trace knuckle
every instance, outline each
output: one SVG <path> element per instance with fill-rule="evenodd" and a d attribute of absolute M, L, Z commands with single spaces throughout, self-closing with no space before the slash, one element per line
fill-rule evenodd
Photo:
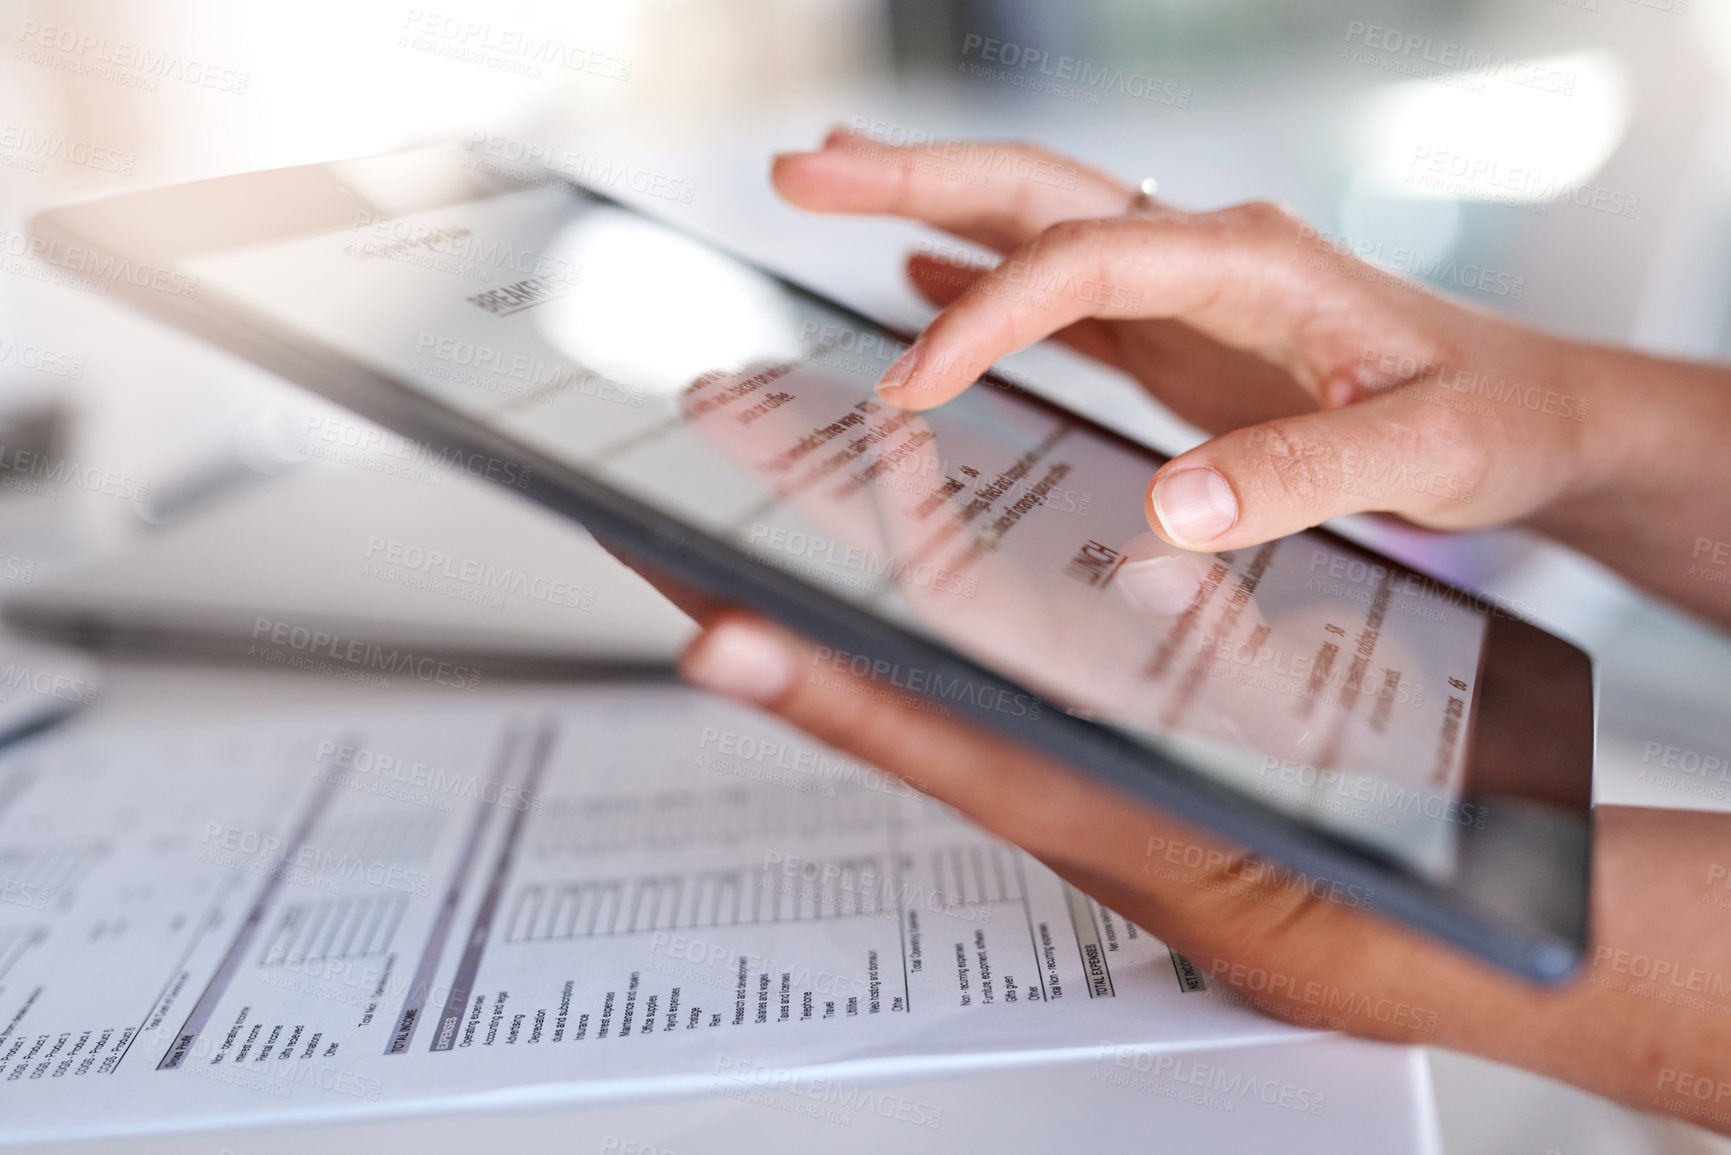
<path fill-rule="evenodd" d="M 1422 432 L 1414 435 L 1412 449 L 1416 456 L 1447 476 L 1446 491 L 1456 495 L 1476 493 L 1480 488 L 1492 466 L 1494 451 L 1487 439 L 1484 423 L 1476 415 L 1441 406 L 1439 413 L 1426 415 Z"/>
<path fill-rule="evenodd" d="M 1214 903 L 1205 913 L 1212 942 L 1222 956 L 1238 961 L 1254 960 L 1262 965 L 1285 971 L 1293 970 L 1295 947 L 1301 951 L 1306 941 L 1314 941 L 1318 920 L 1328 920 L 1329 914 L 1325 903 L 1307 894 L 1264 890 L 1253 894 L 1235 894 Z"/>
<path fill-rule="evenodd" d="M 1037 245 L 1043 250 L 1057 254 L 1071 254 L 1086 250 L 1099 240 L 1102 232 L 1102 223 L 1094 220 L 1076 219 L 1061 221 L 1048 226 L 1040 235 Z"/>
<path fill-rule="evenodd" d="M 1029 248 L 1030 264 L 1038 268 L 1045 279 L 1056 276 L 1104 277 L 1110 265 L 1112 250 L 1123 225 L 1135 226 L 1140 222 L 1107 220 L 1076 219 L 1058 222 L 1047 227 Z"/>
<path fill-rule="evenodd" d="M 1249 442 L 1246 455 L 1251 472 L 1266 495 L 1284 504 L 1300 507 L 1313 505 L 1329 487 L 1323 457 L 1313 439 L 1296 433 L 1288 424 L 1276 422 L 1256 428 Z"/>

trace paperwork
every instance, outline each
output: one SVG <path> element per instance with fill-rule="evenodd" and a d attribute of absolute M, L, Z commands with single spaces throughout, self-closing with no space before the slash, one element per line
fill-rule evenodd
<path fill-rule="evenodd" d="M 1296 1034 L 1207 995 L 1202 977 L 1153 938 L 1065 885 L 1038 863 L 894 781 L 757 715 L 675 687 L 609 686 L 295 720 L 276 726 L 161 728 L 119 740 L 74 727 L 13 749 L 0 767 L 0 1142 L 244 1122 L 707 1089 L 740 1095 L 787 1083 L 790 1072 L 829 1071 L 822 1094 L 858 1098 L 876 1073 L 1010 1062 L 1115 1044 L 1185 1046 Z"/>

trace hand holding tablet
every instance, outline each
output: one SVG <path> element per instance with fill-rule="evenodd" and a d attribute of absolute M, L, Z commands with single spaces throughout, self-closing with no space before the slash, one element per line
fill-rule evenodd
<path fill-rule="evenodd" d="M 1198 221 L 1170 211 L 1156 227 L 1115 218 L 1129 186 L 1075 163 L 1021 146 L 984 146 L 1040 155 L 1080 177 L 1069 191 L 924 179 L 914 153 L 837 132 L 819 152 L 778 157 L 774 183 L 789 200 L 813 210 L 907 214 L 1009 255 L 994 273 L 917 254 L 908 267 L 915 285 L 944 310 L 921 341 L 925 366 L 888 394 L 912 409 L 941 404 L 972 383 L 947 366 L 992 359 L 1049 334 L 1134 375 L 1185 418 L 1224 436 L 1168 463 L 1158 477 L 1197 467 L 1219 468 L 1259 516 L 1235 519 L 1224 544 L 1241 547 L 1351 509 L 1386 511 L 1444 529 L 1526 519 L 1670 598 L 1725 623 L 1731 609 L 1708 583 L 1681 581 L 1699 524 L 1731 525 L 1731 486 L 1701 487 L 1718 462 L 1703 452 L 1678 459 L 1655 451 L 1661 442 L 1698 448 L 1731 432 L 1724 371 L 1567 343 L 1470 311 L 1361 265 L 1280 212 L 1253 206 Z M 770 709 L 832 743 L 913 780 L 1170 941 L 1261 1010 L 1301 1023 L 1460 1049 L 1541 1071 L 1647 1110 L 1689 1107 L 1679 1087 L 1725 1076 L 1724 931 L 1701 926 L 1701 879 L 1711 880 L 1731 827 L 1725 816 L 1601 806 L 1595 815 L 1593 969 L 1567 993 L 1540 993 L 1434 947 L 1199 831 L 1122 801 L 1061 767 L 947 721 L 808 679 L 809 645 L 765 621 L 696 605 L 709 628 L 684 661 L 694 681 Z M 1398 489 L 1373 502 L 1329 482 L 1319 466 L 1340 461 L 1336 443 L 1438 475 L 1468 476 L 1485 501 L 1438 503 L 1433 493 Z M 1041 278 L 1054 285 L 1094 279 L 1169 294 L 1165 306 L 1086 310 L 1073 298 L 1008 292 Z M 1187 300 L 1162 263 L 1192 254 L 1236 274 L 1228 289 Z M 1151 529 L 1176 542 L 1156 503 L 1157 480 L 1147 505 Z"/>

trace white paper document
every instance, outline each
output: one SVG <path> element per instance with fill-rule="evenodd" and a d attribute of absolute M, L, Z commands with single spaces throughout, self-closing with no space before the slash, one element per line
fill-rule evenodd
<path fill-rule="evenodd" d="M 1040 864 L 900 784 L 761 716 L 674 686 L 615 686 L 517 694 L 293 721 L 103 734 L 75 725 L 10 751 L 0 764 L 0 1141 L 696 1089 L 744 1095 L 788 1086 L 791 1072 L 830 1072 L 801 1091 L 808 1099 L 869 1097 L 871 1072 L 1014 1061 L 1113 1043 L 1185 1045 L 1294 1036 L 1295 1032 L 1208 996 L 1203 977 L 1149 935 L 1070 888 Z"/>

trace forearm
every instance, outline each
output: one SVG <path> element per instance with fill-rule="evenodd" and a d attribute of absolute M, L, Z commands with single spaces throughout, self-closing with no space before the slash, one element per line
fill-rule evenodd
<path fill-rule="evenodd" d="M 1731 626 L 1731 369 L 1667 360 L 1621 350 L 1558 341 L 1557 384 L 1591 398 L 1585 421 L 1579 486 L 1528 521 L 1532 526 L 1596 559 L 1661 598 L 1718 623 Z"/>
<path fill-rule="evenodd" d="M 1596 812 L 1593 944 L 1581 977 L 1564 991 L 1516 991 L 1504 984 L 1487 999 L 1497 1010 L 1455 1020 L 1465 1029 L 1446 1044 L 1543 1073 L 1644 1110 L 1680 1115 L 1706 1127 L 1731 1134 L 1731 886 L 1731 818 L 1719 814 L 1602 806 Z"/>

